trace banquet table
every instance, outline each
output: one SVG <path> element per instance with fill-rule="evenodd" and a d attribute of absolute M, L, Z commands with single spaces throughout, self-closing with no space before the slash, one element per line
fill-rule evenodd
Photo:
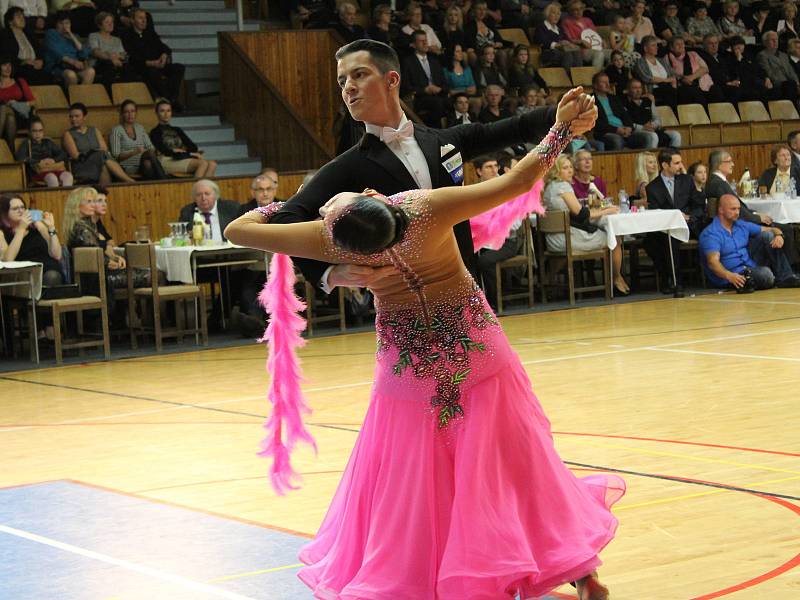
<path fill-rule="evenodd" d="M 800 223 L 800 198 L 790 199 L 782 194 L 761 198 L 742 198 L 743 202 L 752 210 L 762 214 L 768 215 L 772 220 L 781 223 Z"/>
<path fill-rule="evenodd" d="M 31 359 L 39 364 L 38 331 L 36 320 L 36 301 L 41 298 L 43 265 L 41 263 L 26 261 L 16 261 L 4 262 L 0 261 L 0 297 L 3 288 L 7 288 L 6 295 L 28 299 L 32 302 L 32 313 L 30 341 L 31 351 Z M 5 319 L 1 300 L 0 303 L 0 324 L 2 331 L 4 347 L 7 347 Z"/>

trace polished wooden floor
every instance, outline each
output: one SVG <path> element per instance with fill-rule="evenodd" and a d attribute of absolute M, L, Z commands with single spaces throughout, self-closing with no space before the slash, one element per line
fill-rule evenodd
<path fill-rule="evenodd" d="M 800 598 L 800 290 L 775 290 L 744 296 L 724 294 L 596 307 L 503 318 L 503 325 L 532 378 L 537 393 L 552 421 L 560 454 L 577 473 L 587 468 L 622 471 L 630 491 L 614 510 L 622 522 L 616 540 L 604 551 L 602 575 L 618 600 L 650 600 Z M 319 445 L 319 456 L 300 451 L 295 464 L 304 474 L 304 488 L 283 498 L 274 496 L 265 477 L 267 463 L 255 456 L 267 407 L 265 399 L 264 347 L 256 346 L 158 356 L 12 374 L 0 377 L 0 487 L 66 478 L 313 536 L 349 455 L 366 408 L 373 366 L 374 334 L 356 334 L 311 340 L 302 351 L 308 396 L 314 410 L 311 429 Z"/>

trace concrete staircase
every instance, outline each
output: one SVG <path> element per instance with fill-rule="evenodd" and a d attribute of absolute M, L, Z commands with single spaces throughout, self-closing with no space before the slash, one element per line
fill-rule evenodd
<path fill-rule="evenodd" d="M 223 0 L 179 0 L 171 7 L 166 0 L 142 0 L 139 5 L 153 15 L 156 30 L 164 41 L 173 51 L 173 61 L 186 65 L 186 82 L 188 93 L 188 108 L 190 113 L 197 111 L 218 113 L 205 115 L 177 117 L 172 122 L 184 129 L 192 140 L 205 151 L 205 157 L 218 161 L 217 175 L 254 175 L 261 171 L 260 159 L 249 157 L 246 143 L 235 139 L 234 127 L 223 124 L 218 116 L 219 106 L 219 58 L 217 40 L 217 31 L 236 31 L 236 13 L 234 9 L 227 9 Z M 245 31 L 259 31 L 259 22 L 245 22 Z"/>

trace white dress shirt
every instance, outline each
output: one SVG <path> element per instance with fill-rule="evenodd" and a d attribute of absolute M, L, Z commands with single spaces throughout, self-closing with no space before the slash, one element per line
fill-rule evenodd
<path fill-rule="evenodd" d="M 217 207 L 217 202 L 215 201 L 214 205 L 210 211 L 211 230 L 212 240 L 215 244 L 220 244 L 224 243 Z M 200 209 L 196 207 L 196 212 L 199 212 L 203 217 L 203 221 L 205 224 L 205 217 Z"/>

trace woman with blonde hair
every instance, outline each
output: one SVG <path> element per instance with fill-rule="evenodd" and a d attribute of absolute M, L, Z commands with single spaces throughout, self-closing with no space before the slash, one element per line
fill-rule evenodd
<path fill-rule="evenodd" d="M 586 252 L 600 250 L 606 248 L 607 238 L 598 223 L 603 216 L 619 213 L 619 208 L 613 205 L 603 208 L 590 208 L 579 202 L 572 187 L 574 169 L 570 156 L 560 155 L 545 177 L 545 188 L 543 196 L 543 203 L 547 211 L 568 212 L 570 221 L 570 239 L 572 249 L 581 252 Z M 622 274 L 622 245 L 620 239 L 612 252 L 613 280 L 616 295 L 626 296 L 630 293 L 630 289 Z M 566 239 L 564 233 L 554 233 L 544 236 L 548 250 L 552 252 L 566 252 Z"/>
<path fill-rule="evenodd" d="M 641 152 L 636 155 L 635 167 L 636 191 L 634 195 L 646 201 L 646 186 L 657 177 L 659 170 L 657 158 L 655 154 L 651 152 Z"/>

